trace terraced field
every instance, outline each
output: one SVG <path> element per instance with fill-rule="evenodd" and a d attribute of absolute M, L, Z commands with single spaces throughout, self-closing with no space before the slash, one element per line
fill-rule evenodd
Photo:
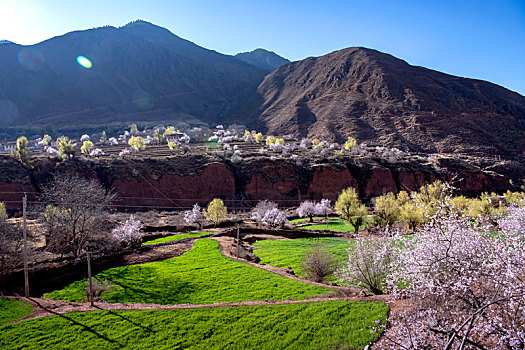
<path fill-rule="evenodd" d="M 1 305 L 0 319 L 0 349 L 250 349 L 322 349 L 333 348 L 362 349 L 380 336 L 377 326 L 385 324 L 389 306 L 379 302 L 334 300 L 330 301 L 307 300 L 311 298 L 335 294 L 330 288 L 305 283 L 227 258 L 221 254 L 218 244 L 214 239 L 204 238 L 197 241 L 192 249 L 179 257 L 157 262 L 113 268 L 99 274 L 94 278 L 111 282 L 112 288 L 101 295 L 111 303 L 141 303 L 137 304 L 112 304 L 116 309 L 67 313 L 67 309 L 54 316 L 25 320 L 11 324 L 1 324 L 24 317 L 33 310 L 31 306 L 17 301 Z M 266 248 L 257 250 L 271 252 L 263 261 L 275 264 L 296 264 L 303 252 L 315 244 L 322 244 L 338 254 L 350 244 L 345 240 L 337 238 L 261 241 Z M 87 282 L 82 279 L 62 289 L 46 294 L 46 298 L 69 301 L 83 301 Z M 226 302 L 245 302 L 238 306 L 229 306 Z M 292 259 L 285 258 L 284 250 L 291 252 Z M 207 233 L 195 232 L 188 237 L 194 237 Z M 142 303 L 150 303 L 145 311 Z M 214 308 L 203 305 L 213 303 Z M 298 304 L 291 300 L 303 300 Z M 174 237 L 164 237 L 164 241 Z M 180 306 L 162 306 L 180 304 Z"/>
<path fill-rule="evenodd" d="M 337 261 L 342 262 L 348 255 L 346 250 L 353 245 L 351 240 L 340 238 L 303 238 L 305 239 L 283 240 L 285 239 L 264 240 L 256 242 L 254 246 L 261 249 L 254 249 L 254 253 L 261 259 L 260 264 L 270 265 L 283 268 L 287 268 L 291 267 L 296 275 L 302 278 L 306 278 L 302 268 L 302 261 L 306 254 L 312 249 L 317 246 L 321 247 L 332 254 Z M 336 281 L 333 277 L 329 281 Z"/>

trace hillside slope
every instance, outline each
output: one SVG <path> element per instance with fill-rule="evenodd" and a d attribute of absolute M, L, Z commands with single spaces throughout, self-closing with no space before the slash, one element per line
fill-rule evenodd
<path fill-rule="evenodd" d="M 259 48 L 252 51 L 239 53 L 234 56 L 236 58 L 243 61 L 265 70 L 271 72 L 284 64 L 291 62 L 271 51 L 266 50 L 261 48 Z"/>
<path fill-rule="evenodd" d="M 525 97 L 497 85 L 484 81 L 458 77 L 411 65 L 390 55 L 369 49 L 356 47 L 342 50 L 319 57 L 312 57 L 282 66 L 267 76 L 258 88 L 257 92 L 241 111 L 247 122 L 257 120 L 255 125 L 276 134 L 293 134 L 303 137 L 321 137 L 342 142 L 348 136 L 353 136 L 360 142 L 401 148 L 406 150 L 429 152 L 452 152 L 476 154 L 522 154 L 525 150 Z"/>
<path fill-rule="evenodd" d="M 173 34 L 165 29 L 143 21 L 135 21 L 121 28 L 105 27 L 68 33 L 31 46 L 5 44 L 0 46 L 0 108 L 0 124 L 7 125 L 36 124 L 51 124 L 55 126 L 71 124 L 95 124 L 119 121 L 162 120 L 183 120 L 189 122 L 218 122 L 225 118 L 232 109 L 252 94 L 267 72 L 235 58 L 202 48 Z M 84 56 L 91 60 L 92 67 L 87 69 L 79 65 L 76 60 L 78 56 Z"/>

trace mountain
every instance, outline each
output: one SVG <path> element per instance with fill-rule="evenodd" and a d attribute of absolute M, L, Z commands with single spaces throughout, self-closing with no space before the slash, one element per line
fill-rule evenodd
<path fill-rule="evenodd" d="M 488 154 L 523 154 L 525 150 L 525 96 L 485 81 L 457 77 L 421 67 L 413 66 L 402 60 L 376 50 L 355 47 L 338 51 L 319 57 L 313 57 L 284 65 L 265 77 L 254 96 L 237 112 L 244 117 L 246 122 L 275 134 L 292 134 L 302 137 L 317 137 L 342 142 L 349 136 L 371 145 L 381 145 L 421 152 L 446 152 Z"/>
<path fill-rule="evenodd" d="M 237 53 L 234 57 L 260 68 L 266 70 L 267 72 L 271 72 L 277 68 L 291 61 L 282 57 L 271 51 L 266 50 L 261 48 L 259 48 L 249 52 Z"/>
<path fill-rule="evenodd" d="M 0 123 L 4 125 L 45 124 L 56 126 L 80 124 L 103 124 L 116 121 L 182 120 L 189 123 L 216 123 L 227 117 L 231 111 L 253 94 L 267 72 L 230 56 L 208 50 L 175 35 L 165 29 L 144 21 L 134 21 L 120 28 L 110 26 L 68 33 L 31 46 L 0 45 Z M 92 62 L 92 67 L 87 69 L 77 63 L 77 56 L 84 56 Z"/>

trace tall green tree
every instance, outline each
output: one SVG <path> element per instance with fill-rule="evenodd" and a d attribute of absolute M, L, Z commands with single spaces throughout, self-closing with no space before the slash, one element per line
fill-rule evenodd
<path fill-rule="evenodd" d="M 361 202 L 355 189 L 350 187 L 341 192 L 335 204 L 335 209 L 342 219 L 348 221 L 353 227 L 356 234 L 358 233 L 361 225 L 365 222 L 368 212 L 365 206 Z"/>
<path fill-rule="evenodd" d="M 28 146 L 28 141 L 26 137 L 22 136 L 17 139 L 16 144 L 16 149 L 12 150 L 10 153 L 11 157 L 15 159 L 19 162 L 24 166 L 27 167 L 31 167 L 30 152 L 30 151 L 27 146 Z"/>

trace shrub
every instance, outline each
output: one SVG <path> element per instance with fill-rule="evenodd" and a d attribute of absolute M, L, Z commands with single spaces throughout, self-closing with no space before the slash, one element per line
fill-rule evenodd
<path fill-rule="evenodd" d="M 106 279 L 102 280 L 99 280 L 95 278 L 92 279 L 93 301 L 103 301 L 102 294 L 107 291 L 110 291 L 114 286 L 114 284 Z M 90 292 L 89 285 L 89 281 L 90 280 L 86 281 L 86 287 L 84 293 L 85 297 L 89 302 Z"/>
<path fill-rule="evenodd" d="M 306 275 L 308 279 L 317 282 L 322 282 L 328 277 L 334 273 L 336 267 L 336 263 L 334 257 L 327 251 L 321 247 L 317 246 L 307 253 L 304 258 L 302 264 L 302 268 Z"/>
<path fill-rule="evenodd" d="M 385 280 L 390 270 L 390 266 L 394 258 L 394 251 L 393 240 L 390 238 L 381 238 L 381 239 L 365 241 L 357 241 L 355 246 L 347 250 L 348 254 L 348 263 L 342 268 L 337 271 L 337 275 L 341 281 L 349 285 L 362 287 L 376 294 L 383 294 L 385 284 Z"/>

